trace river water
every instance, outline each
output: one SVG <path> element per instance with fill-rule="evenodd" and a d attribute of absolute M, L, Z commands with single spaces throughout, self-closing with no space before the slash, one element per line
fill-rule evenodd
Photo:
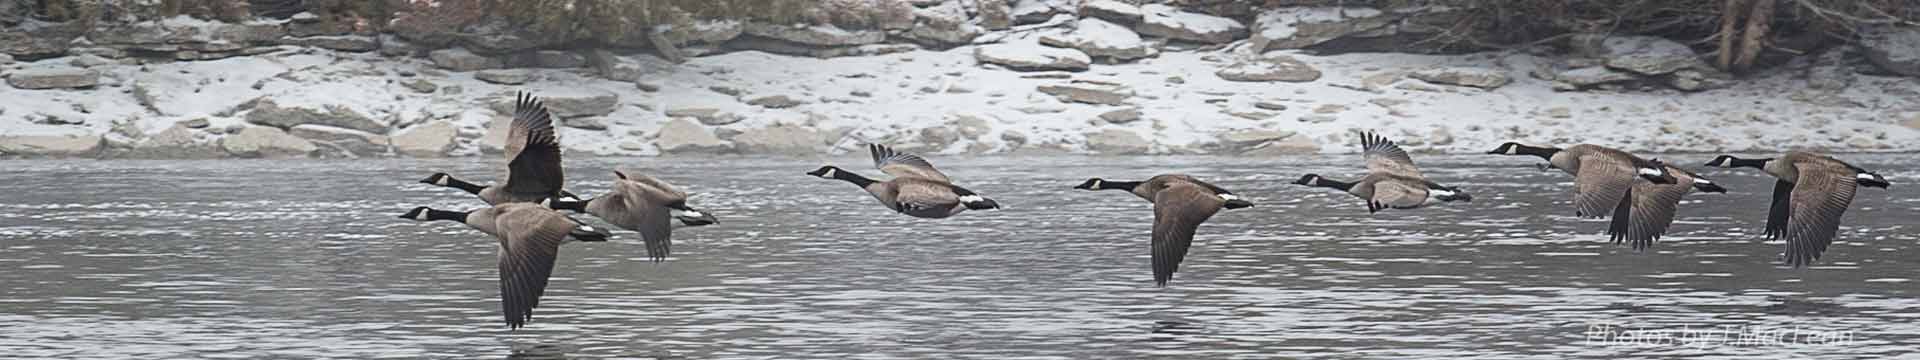
<path fill-rule="evenodd" d="M 1350 195 L 1289 184 L 1307 171 L 1347 180 L 1362 174 L 1357 156 L 1257 159 L 1202 157 L 935 157 L 933 161 L 970 189 L 995 199 L 1006 208 L 929 221 L 890 213 L 853 186 L 802 174 L 827 162 L 875 175 L 861 158 L 568 159 L 569 189 L 588 196 L 605 190 L 615 167 L 656 175 L 695 193 L 691 203 L 720 217 L 720 225 L 680 231 L 668 262 L 650 263 L 636 233 L 620 232 L 612 243 L 568 243 L 530 326 L 510 332 L 500 320 L 493 240 L 456 223 L 412 223 L 395 217 L 415 205 L 460 209 L 481 206 L 471 195 L 414 183 L 435 170 L 485 182 L 495 176 L 496 159 L 332 161 L 0 161 L 0 342 L 0 357 L 51 358 L 1217 358 L 1327 357 L 1424 358 L 1472 356 L 1510 358 L 1619 357 L 1892 357 L 1920 352 L 1919 268 L 1920 171 L 1914 155 L 1857 155 L 1842 157 L 1894 180 L 1891 190 L 1863 189 L 1844 219 L 1843 234 L 1817 266 L 1798 270 L 1779 266 L 1780 243 L 1760 240 L 1772 179 L 1752 169 L 1703 171 L 1731 192 L 1689 195 L 1669 236 L 1645 254 L 1607 244 L 1602 221 L 1572 219 L 1570 176 L 1536 170 L 1529 159 L 1493 156 L 1415 156 L 1431 178 L 1475 194 L 1475 202 L 1373 215 Z M 1192 173 L 1254 200 L 1255 208 L 1221 212 L 1201 228 L 1190 256 L 1168 288 L 1154 288 L 1148 264 L 1151 205 L 1122 192 L 1086 192 L 1069 189 L 1090 175 L 1126 181 L 1164 172 Z M 1673 163 L 1697 166 L 1707 155 L 1668 155 Z"/>

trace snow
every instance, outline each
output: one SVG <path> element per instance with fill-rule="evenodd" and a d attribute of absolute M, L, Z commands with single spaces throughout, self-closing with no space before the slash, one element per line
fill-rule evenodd
<path fill-rule="evenodd" d="M 1197 33 L 1216 33 L 1233 31 L 1233 29 L 1244 27 L 1240 23 L 1231 19 L 1204 14 L 1181 11 L 1173 7 L 1162 4 L 1151 4 L 1141 6 L 1142 11 L 1148 19 L 1145 21 L 1177 24 L 1173 27 L 1187 29 Z M 1153 18 L 1161 18 L 1157 20 Z"/>
<path fill-rule="evenodd" d="M 1152 143 L 1151 153 L 1195 153 L 1225 132 L 1252 129 L 1294 131 L 1317 142 L 1325 153 L 1357 152 L 1355 130 L 1377 130 L 1404 143 L 1413 151 L 1480 153 L 1506 141 L 1545 144 L 1595 143 L 1637 151 L 1730 151 L 1873 146 L 1895 151 L 1920 151 L 1920 131 L 1898 124 L 1920 114 L 1920 108 L 1896 90 L 1910 85 L 1909 79 L 1864 75 L 1838 94 L 1805 90 L 1804 80 L 1782 71 L 1739 81 L 1731 88 L 1689 94 L 1665 90 L 1638 92 L 1554 92 L 1550 82 L 1526 75 L 1551 60 L 1524 54 L 1419 55 L 1374 53 L 1321 56 L 1279 51 L 1321 69 L 1323 78 L 1309 83 L 1246 83 L 1221 80 L 1213 72 L 1246 55 L 1231 51 L 1169 52 L 1131 64 L 1095 65 L 1087 72 L 1069 73 L 1072 79 L 1128 85 L 1136 94 L 1128 100 L 1143 113 L 1142 120 L 1117 125 L 1091 119 L 1119 107 L 1061 102 L 1035 88 L 1071 80 L 1026 77 L 1033 74 L 977 65 L 971 45 L 948 50 L 825 59 L 784 56 L 751 51 L 692 58 L 678 66 L 651 69 L 643 81 L 662 87 L 658 92 L 642 92 L 633 84 L 584 75 L 582 69 L 531 69 L 537 79 L 521 87 L 478 82 L 468 73 L 427 71 L 426 61 L 323 51 L 159 64 L 101 66 L 103 86 L 84 90 L 22 90 L 0 85 L 7 106 L 0 113 L 0 135 L 105 134 L 115 121 L 138 120 L 141 129 L 155 133 L 178 121 L 209 117 L 219 127 L 237 122 L 244 114 L 221 114 L 242 103 L 265 96 L 284 106 L 343 106 L 400 127 L 441 119 L 454 122 L 465 139 L 457 154 L 475 154 L 488 123 L 501 116 L 488 109 L 491 102 L 519 90 L 556 95 L 602 91 L 619 94 L 621 105 L 607 117 L 608 131 L 561 128 L 561 140 L 570 150 L 604 154 L 657 155 L 647 138 L 669 120 L 664 111 L 673 107 L 709 106 L 742 116 L 741 122 L 716 127 L 744 130 L 789 123 L 845 135 L 835 152 L 857 152 L 861 141 L 913 142 L 923 128 L 945 126 L 962 114 L 987 120 L 992 130 L 938 150 L 961 153 L 976 145 L 990 153 L 1014 151 L 1000 136 L 1015 130 L 1037 144 L 1084 152 L 1087 134 L 1116 128 L 1142 134 Z M 1424 83 L 1405 78 L 1366 90 L 1369 77 L 1441 66 L 1475 66 L 1505 72 L 1514 82 L 1491 90 L 1425 84 L 1432 91 L 1403 89 L 1396 85 Z M 784 93 L 805 103 L 791 108 L 773 109 L 744 105 L 742 99 Z M 418 94 L 399 84 L 417 78 L 437 83 L 441 92 Z M 42 125 L 31 121 L 42 114 L 87 121 L 82 125 Z M 150 90 L 157 113 L 148 110 L 133 96 L 132 82 Z M 1285 110 L 1256 110 L 1255 102 L 1285 103 Z M 1254 121 L 1229 113 L 1266 113 L 1273 117 Z M 714 92 L 715 85 L 741 90 L 740 97 Z M 1451 134 L 1452 142 L 1435 143 L 1435 133 Z M 1548 116 L 1556 108 L 1566 108 L 1569 118 Z M 1334 118 L 1326 122 L 1299 121 L 1309 116 Z"/>
<path fill-rule="evenodd" d="M 1261 36 L 1268 39 L 1285 39 L 1293 37 L 1298 31 L 1297 24 L 1327 23 L 1358 18 L 1366 18 L 1383 15 L 1381 11 L 1372 8 L 1356 7 L 1293 7 L 1268 10 L 1258 15 L 1255 21 L 1255 28 L 1260 29 Z"/>

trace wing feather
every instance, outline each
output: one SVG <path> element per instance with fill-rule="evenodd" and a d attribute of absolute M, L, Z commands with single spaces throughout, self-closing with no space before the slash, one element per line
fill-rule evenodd
<path fill-rule="evenodd" d="M 1617 207 L 1637 178 L 1633 167 L 1627 162 L 1605 155 L 1588 155 L 1581 157 L 1579 169 L 1575 179 L 1576 192 L 1574 202 L 1577 217 L 1604 217 Z"/>
<path fill-rule="evenodd" d="M 547 285 L 557 258 L 558 247 L 576 225 L 557 212 L 537 207 L 513 207 L 497 215 L 496 220 L 501 242 L 497 253 L 503 314 L 510 328 L 518 329 L 532 318 L 533 309 L 537 307 Z"/>
<path fill-rule="evenodd" d="M 1417 178 L 1424 178 L 1423 174 L 1413 163 L 1409 154 L 1395 143 L 1373 132 L 1365 132 L 1361 136 L 1363 151 L 1363 157 L 1370 172 L 1391 174 Z"/>
<path fill-rule="evenodd" d="M 1156 193 L 1154 203 L 1155 217 L 1151 241 L 1152 265 L 1156 286 L 1164 286 L 1170 280 L 1187 254 L 1198 226 L 1220 210 L 1224 202 L 1213 191 L 1198 185 L 1177 181 Z"/>
<path fill-rule="evenodd" d="M 1791 214 L 1786 222 L 1787 262 L 1794 267 L 1806 266 L 1819 259 L 1838 233 L 1841 217 L 1847 209 L 1857 190 L 1857 183 L 1853 176 L 1854 172 L 1835 161 L 1829 162 L 1802 162 L 1797 164 L 1799 176 L 1790 195 Z"/>
<path fill-rule="evenodd" d="M 876 167 L 885 173 L 896 178 L 907 177 L 916 177 L 945 182 L 952 182 L 947 176 L 938 170 L 923 157 L 909 153 L 898 152 L 884 145 L 870 143 L 869 148 Z"/>
<path fill-rule="evenodd" d="M 511 124 L 506 144 L 507 172 L 504 187 L 509 193 L 539 196 L 558 196 L 565 178 L 561 166 L 561 151 L 549 112 L 540 100 L 526 93 L 521 93 L 516 103 L 514 118 Z"/>

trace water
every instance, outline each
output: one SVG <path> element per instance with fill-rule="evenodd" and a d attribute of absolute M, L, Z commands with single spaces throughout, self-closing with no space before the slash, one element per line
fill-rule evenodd
<path fill-rule="evenodd" d="M 1431 177 L 1474 193 L 1475 203 L 1371 215 L 1350 195 L 1289 184 L 1305 172 L 1349 180 L 1362 172 L 1354 155 L 1285 160 L 1220 158 L 933 158 L 964 185 L 998 200 L 1006 209 L 928 221 L 890 213 L 851 185 L 802 175 L 823 163 L 814 159 L 569 159 L 570 190 L 593 195 L 609 186 L 612 166 L 659 175 L 696 193 L 691 203 L 719 215 L 722 224 L 679 233 L 669 262 L 650 264 L 636 234 L 623 231 L 615 242 L 566 245 L 546 297 L 528 328 L 509 332 L 499 318 L 493 239 L 454 223 L 413 223 L 395 217 L 417 204 L 456 209 L 480 206 L 472 196 L 413 182 L 436 170 L 488 181 L 498 160 L 390 161 L 11 161 L 0 182 L 0 357 L 53 358 L 652 358 L 1088 358 L 1455 357 L 1909 357 L 1920 337 L 1914 278 L 1920 237 L 1911 224 L 1920 214 L 1920 173 L 1913 155 L 1845 156 L 1897 182 L 1891 190 L 1863 189 L 1844 219 L 1843 235 L 1814 269 L 1779 268 L 1780 243 L 1759 240 L 1772 180 L 1755 171 L 1709 170 L 1731 193 L 1689 196 L 1670 235 L 1647 254 L 1605 243 L 1603 222 L 1572 219 L 1568 175 L 1535 170 L 1526 159 L 1489 156 L 1417 156 Z M 1187 261 L 1168 288 L 1153 288 L 1148 263 L 1149 204 L 1124 193 L 1070 190 L 1087 176 L 1134 180 L 1167 171 L 1191 172 L 1256 201 L 1256 208 L 1223 212 L 1203 226 Z M 1752 330 L 1792 328 L 1849 342 L 1630 344 L 1591 341 L 1601 328 L 1668 330 L 1747 326 Z M 1671 155 L 1675 163 L 1703 164 L 1706 155 Z M 857 157 L 832 160 L 848 169 L 866 169 Z"/>

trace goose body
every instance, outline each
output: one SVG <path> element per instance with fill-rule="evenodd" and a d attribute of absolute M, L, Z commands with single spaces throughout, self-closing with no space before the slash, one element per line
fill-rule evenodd
<path fill-rule="evenodd" d="M 503 315 L 510 328 L 517 329 L 530 320 L 548 283 L 561 243 L 573 241 L 605 241 L 609 235 L 604 231 L 581 223 L 553 210 L 531 203 L 505 203 L 491 207 L 462 212 L 436 210 L 426 207 L 418 207 L 399 217 L 419 221 L 456 221 L 494 237 L 498 240 L 497 254 Z"/>
<path fill-rule="evenodd" d="M 641 233 L 652 261 L 663 261 L 670 253 L 672 230 L 678 226 L 703 226 L 717 223 L 717 219 L 711 214 L 697 210 L 687 205 L 687 193 L 665 182 L 648 175 L 631 176 L 619 171 L 615 171 L 617 179 L 608 193 L 583 201 L 555 201 L 548 203 L 552 208 L 570 210 L 591 214 L 619 227 Z"/>
<path fill-rule="evenodd" d="M 1221 210 L 1251 207 L 1252 203 L 1224 189 L 1186 175 L 1176 174 L 1156 175 L 1145 181 L 1109 181 L 1093 177 L 1074 188 L 1086 190 L 1124 190 L 1154 204 L 1154 223 L 1151 236 L 1152 266 L 1156 286 L 1165 286 L 1184 260 L 1199 225 Z"/>
<path fill-rule="evenodd" d="M 1704 192 L 1723 193 L 1727 191 L 1704 176 L 1667 164 L 1666 168 L 1676 181 L 1672 184 L 1660 184 L 1649 182 L 1636 182 L 1631 190 L 1632 196 L 1621 203 L 1627 207 L 1626 216 L 1618 216 L 1618 209 L 1610 224 L 1609 235 L 1614 244 L 1629 243 L 1635 251 L 1645 250 L 1663 236 L 1673 221 L 1680 201 L 1684 196 L 1696 190 Z"/>
<path fill-rule="evenodd" d="M 493 205 L 515 202 L 537 202 L 550 198 L 575 196 L 561 189 L 564 182 L 564 174 L 561 167 L 561 151 L 552 122 L 552 115 L 540 100 L 522 92 L 517 98 L 514 117 L 511 123 L 507 139 L 505 156 L 508 162 L 502 184 L 488 186 L 479 185 L 457 179 L 445 173 L 435 173 L 419 182 L 438 186 L 455 188 L 476 195 L 488 204 Z"/>
<path fill-rule="evenodd" d="M 1794 150 L 1778 158 L 1746 159 L 1723 155 L 1709 162 L 1707 166 L 1731 168 L 1746 167 L 1758 168 L 1776 178 L 1765 233 L 1769 239 L 1785 239 L 1785 262 L 1794 267 L 1806 266 L 1819 259 L 1838 233 L 1841 218 L 1860 186 L 1885 188 L 1891 184 L 1882 176 L 1825 155 Z"/>
<path fill-rule="evenodd" d="M 1445 186 L 1426 179 L 1423 174 L 1413 163 L 1409 154 L 1393 142 L 1373 133 L 1362 133 L 1363 157 L 1369 170 L 1367 175 L 1354 182 L 1344 182 L 1328 179 L 1316 174 L 1303 175 L 1295 184 L 1338 189 L 1365 200 L 1370 213 L 1389 208 L 1400 209 L 1414 209 L 1445 202 L 1458 201 L 1471 201 L 1471 196 L 1455 187 Z"/>
<path fill-rule="evenodd" d="M 946 218 L 968 210 L 998 209 L 997 202 L 952 183 L 949 177 L 935 168 L 927 161 L 918 155 L 896 152 L 883 145 L 873 144 L 868 146 L 875 162 L 875 167 L 894 178 L 884 181 L 874 180 L 834 166 L 825 166 L 808 173 L 813 176 L 846 181 L 860 187 L 889 209 L 906 215 L 923 218 Z"/>

